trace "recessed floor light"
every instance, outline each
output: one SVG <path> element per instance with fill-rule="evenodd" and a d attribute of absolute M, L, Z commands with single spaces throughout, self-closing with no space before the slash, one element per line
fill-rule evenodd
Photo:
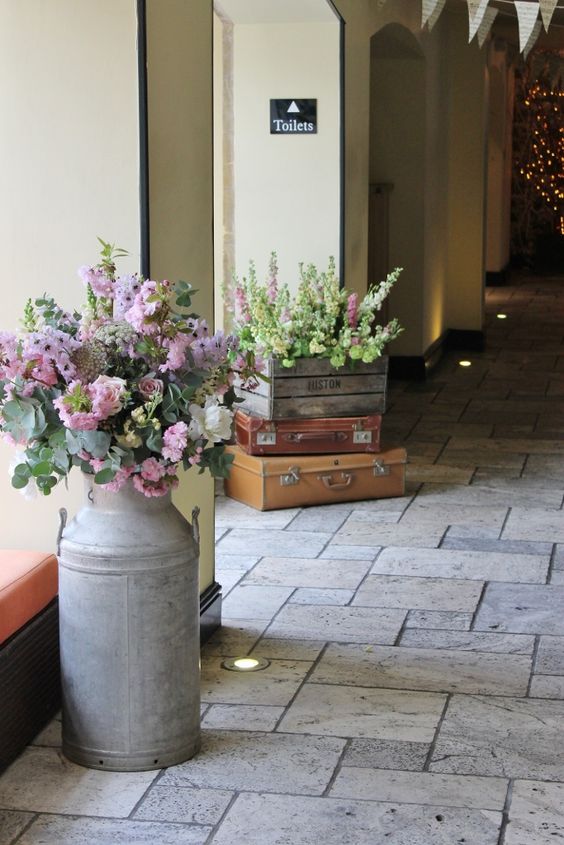
<path fill-rule="evenodd" d="M 221 665 L 224 668 L 231 671 L 246 672 L 251 672 L 264 669 L 270 665 L 270 661 L 264 658 L 246 657 L 239 657 L 237 658 L 229 658 L 224 660 Z"/>
<path fill-rule="evenodd" d="M 472 364 L 472 362 L 468 360 L 461 360 L 458 362 L 460 367 L 470 367 Z"/>
<path fill-rule="evenodd" d="M 497 318 L 503 320 L 503 319 L 507 319 L 507 314 L 501 313 L 496 314 Z"/>

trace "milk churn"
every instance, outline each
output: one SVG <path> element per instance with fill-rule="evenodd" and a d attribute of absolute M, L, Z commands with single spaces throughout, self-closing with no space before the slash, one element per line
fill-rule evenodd
<path fill-rule="evenodd" d="M 86 477 L 87 497 L 85 505 L 67 526 L 63 512 L 59 546 L 60 585 L 59 590 L 61 657 L 63 693 L 63 753 L 71 760 L 88 767 L 116 771 L 148 770 L 169 766 L 187 760 L 198 751 L 200 739 L 198 540 L 196 513 L 193 520 L 194 530 L 172 503 L 169 495 L 148 499 L 128 482 L 119 492 L 111 492 Z"/>

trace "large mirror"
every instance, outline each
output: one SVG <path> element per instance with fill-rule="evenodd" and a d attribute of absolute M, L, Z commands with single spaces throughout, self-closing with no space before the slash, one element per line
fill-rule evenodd
<path fill-rule="evenodd" d="M 330 0 L 214 0 L 214 216 L 216 325 L 229 327 L 231 309 L 229 292 L 235 275 L 247 275 L 250 259 L 255 261 L 259 278 L 266 276 L 270 252 L 277 252 L 280 278 L 295 289 L 299 280 L 299 262 L 312 263 L 323 269 L 332 255 L 342 276 L 343 237 L 342 208 L 342 21 Z"/>

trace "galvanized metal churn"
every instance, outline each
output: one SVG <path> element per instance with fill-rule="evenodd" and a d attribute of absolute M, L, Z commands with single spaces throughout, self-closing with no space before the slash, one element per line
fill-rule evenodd
<path fill-rule="evenodd" d="M 193 529 L 167 497 L 146 498 L 128 482 L 119 492 L 110 492 L 86 475 L 87 503 L 67 526 L 65 511 L 61 512 L 59 539 L 59 593 L 61 660 L 63 693 L 63 754 L 72 761 L 88 767 L 116 771 L 149 770 L 177 764 L 195 755 L 200 744 L 198 535 L 196 510 L 193 515 Z"/>

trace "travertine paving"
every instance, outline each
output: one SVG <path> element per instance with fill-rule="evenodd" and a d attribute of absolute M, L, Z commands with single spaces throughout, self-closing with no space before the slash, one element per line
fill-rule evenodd
<path fill-rule="evenodd" d="M 81 769 L 60 756 L 60 724 L 56 719 L 0 779 L 0 845 L 348 845 L 554 845 L 564 837 L 564 299 L 564 279 L 521 279 L 512 287 L 487 289 L 487 345 L 484 352 L 449 353 L 425 383 L 392 382 L 383 442 L 408 448 L 408 486 L 402 498 L 260 513 L 235 502 L 217 499 L 217 579 L 223 586 L 223 627 L 202 650 L 203 751 L 193 760 L 165 771 L 122 775 Z M 252 655 L 268 658 L 270 665 L 262 671 L 238 675 L 221 667 L 225 657 Z M 473 367 L 459 368 L 458 358 L 470 358 Z"/>

